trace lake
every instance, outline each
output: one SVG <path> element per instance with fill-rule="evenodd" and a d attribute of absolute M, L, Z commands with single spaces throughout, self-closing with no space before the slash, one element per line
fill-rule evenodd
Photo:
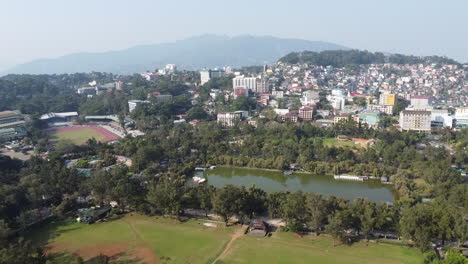
<path fill-rule="evenodd" d="M 335 180 L 333 176 L 306 174 L 302 174 L 285 175 L 281 172 L 255 169 L 237 168 L 219 168 L 212 170 L 208 170 L 203 173 L 207 179 L 207 183 L 217 187 L 222 187 L 229 184 L 248 187 L 253 185 L 268 192 L 283 191 L 300 191 L 312 193 L 318 193 L 327 196 L 343 197 L 352 200 L 359 197 L 367 198 L 367 199 L 378 203 L 383 202 L 393 202 L 395 198 L 392 192 L 391 185 L 386 185 L 377 180 L 370 180 L 362 182 L 346 180 Z"/>

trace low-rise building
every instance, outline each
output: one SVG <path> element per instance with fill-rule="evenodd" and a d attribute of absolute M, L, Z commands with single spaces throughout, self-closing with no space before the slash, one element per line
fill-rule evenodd
<path fill-rule="evenodd" d="M 144 100 L 129 100 L 128 102 L 129 112 L 133 112 L 137 106 L 138 105 L 144 103 L 150 103 L 150 101 Z"/>
<path fill-rule="evenodd" d="M 25 121 L 23 115 L 18 111 L 2 111 L 0 114 L 0 141 L 4 141 L 22 138 L 26 135 Z"/>
<path fill-rule="evenodd" d="M 238 122 L 242 120 L 242 112 L 225 112 L 221 113 L 218 113 L 217 116 L 217 122 L 223 126 L 228 127 L 232 127 Z"/>
<path fill-rule="evenodd" d="M 302 121 L 303 120 L 309 121 L 313 119 L 313 114 L 314 108 L 312 107 L 301 107 L 299 110 L 299 117 Z"/>

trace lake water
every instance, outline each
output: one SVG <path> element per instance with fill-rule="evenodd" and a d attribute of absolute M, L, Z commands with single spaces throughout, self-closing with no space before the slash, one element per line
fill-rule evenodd
<path fill-rule="evenodd" d="M 336 180 L 331 176 L 322 175 L 302 174 L 285 175 L 281 172 L 252 169 L 236 168 L 216 168 L 218 169 L 204 171 L 204 174 L 207 179 L 207 183 L 217 187 L 222 187 L 229 184 L 248 187 L 253 185 L 268 192 L 283 191 L 300 191 L 312 193 L 318 193 L 327 196 L 343 197 L 352 200 L 359 197 L 367 198 L 367 199 L 378 203 L 383 202 L 392 202 L 395 200 L 391 186 L 382 184 L 377 180 L 370 180 L 362 182 L 345 180 Z"/>

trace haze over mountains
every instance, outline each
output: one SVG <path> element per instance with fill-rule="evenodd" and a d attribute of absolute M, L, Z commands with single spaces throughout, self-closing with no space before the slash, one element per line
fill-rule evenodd
<path fill-rule="evenodd" d="M 278 38 L 269 36 L 248 36 L 250 35 L 232 37 L 216 35 L 204 35 L 168 43 L 136 46 L 123 50 L 95 53 L 77 53 L 51 59 L 41 59 L 18 65 L 1 74 L 16 73 L 41 74 L 87 72 L 95 71 L 125 74 L 147 71 L 162 67 L 170 63 L 176 64 L 180 69 L 199 69 L 205 67 L 217 67 L 228 66 L 237 67 L 273 63 L 283 56 L 294 51 L 301 51 L 346 50 L 350 48 L 328 42 Z"/>

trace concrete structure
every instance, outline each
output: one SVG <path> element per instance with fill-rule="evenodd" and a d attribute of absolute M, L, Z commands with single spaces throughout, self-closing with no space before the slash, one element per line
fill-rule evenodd
<path fill-rule="evenodd" d="M 23 138 L 26 134 L 25 123 L 24 118 L 19 111 L 2 111 L 0 114 L 0 141 L 4 141 L 9 140 Z"/>
<path fill-rule="evenodd" d="M 215 70 L 204 70 L 200 71 L 201 85 L 203 85 L 208 82 L 211 78 L 217 78 L 225 76 L 225 71 L 223 70 L 213 69 Z"/>
<path fill-rule="evenodd" d="M 393 105 L 377 105 L 369 104 L 367 107 L 368 110 L 372 111 L 376 111 L 387 114 L 388 115 L 392 115 L 393 113 Z"/>
<path fill-rule="evenodd" d="M 70 122 L 75 120 L 78 116 L 78 112 L 64 112 L 60 113 L 51 113 L 45 114 L 40 117 L 40 120 L 45 121 L 49 123 L 53 123 Z"/>
<path fill-rule="evenodd" d="M 257 90 L 257 78 L 253 77 L 246 77 L 242 75 L 241 76 L 237 76 L 232 80 L 233 84 L 233 89 L 240 88 L 245 88 L 254 92 L 258 91 Z"/>
<path fill-rule="evenodd" d="M 262 94 L 263 93 L 268 93 L 269 91 L 269 83 L 267 79 L 263 78 L 261 79 L 257 79 L 256 82 L 256 90 L 254 92 Z"/>
<path fill-rule="evenodd" d="M 243 113 L 241 112 L 225 112 L 223 113 L 218 113 L 217 116 L 217 122 L 223 126 L 228 127 L 232 127 L 238 122 L 242 120 Z"/>
<path fill-rule="evenodd" d="M 150 103 L 150 101 L 142 100 L 129 100 L 128 103 L 129 108 L 129 112 L 133 112 L 137 106 L 138 105 L 144 103 Z"/>
<path fill-rule="evenodd" d="M 395 105 L 396 99 L 396 95 L 394 94 L 386 93 L 382 93 L 380 96 L 379 100 L 379 104 L 382 105 Z"/>
<path fill-rule="evenodd" d="M 247 98 L 248 94 L 248 89 L 247 89 L 243 87 L 236 87 L 238 88 L 234 88 L 234 98 L 237 98 L 239 96 L 246 96 Z"/>
<path fill-rule="evenodd" d="M 315 105 L 320 99 L 319 92 L 317 91 L 307 90 L 302 93 L 301 104 L 304 106 L 308 106 Z"/>
<path fill-rule="evenodd" d="M 377 127 L 380 120 L 380 112 L 378 111 L 371 111 L 367 110 L 360 113 L 359 114 L 359 118 L 362 124 L 363 122 L 371 127 Z"/>
<path fill-rule="evenodd" d="M 414 110 L 425 110 L 431 108 L 431 103 L 430 96 L 411 96 L 410 103 L 410 108 Z"/>
<path fill-rule="evenodd" d="M 118 90 L 123 90 L 124 84 L 122 81 L 118 81 L 116 82 L 115 83 L 115 89 Z"/>
<path fill-rule="evenodd" d="M 423 132 L 431 132 L 431 112 L 423 110 L 404 110 L 400 112 L 400 116 L 399 125 L 401 130 L 411 130 Z"/>
<path fill-rule="evenodd" d="M 456 108 L 454 119 L 455 119 L 455 127 L 458 129 L 468 127 L 468 107 L 458 107 L 460 108 Z"/>
<path fill-rule="evenodd" d="M 155 98 L 157 102 L 166 102 L 172 100 L 172 95 L 164 95 L 159 93 L 161 92 L 153 92 L 148 95 L 148 99 L 151 98 Z"/>
<path fill-rule="evenodd" d="M 447 109 L 431 109 L 431 126 L 436 126 L 447 127 L 452 128 L 453 124 L 453 118 L 449 113 Z"/>
<path fill-rule="evenodd" d="M 303 107 L 299 109 L 299 118 L 306 121 L 309 121 L 313 119 L 313 112 L 314 108 L 312 107 Z"/>

